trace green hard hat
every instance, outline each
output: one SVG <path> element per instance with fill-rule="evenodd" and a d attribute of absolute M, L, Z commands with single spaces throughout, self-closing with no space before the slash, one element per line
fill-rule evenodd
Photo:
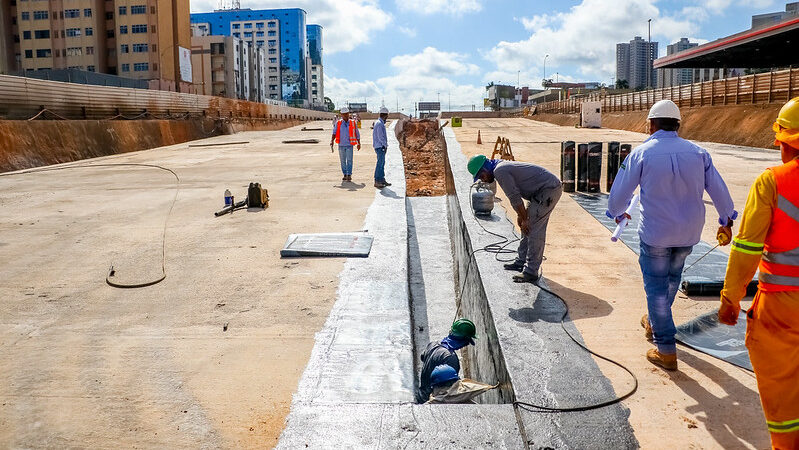
<path fill-rule="evenodd" d="M 469 173 L 473 175 L 476 181 L 478 173 L 483 166 L 487 158 L 485 155 L 477 155 L 470 158 L 468 162 L 467 166 Z"/>
<path fill-rule="evenodd" d="M 455 320 L 451 327 L 450 334 L 458 337 L 471 339 L 476 338 L 476 328 L 474 324 L 470 319 L 460 318 Z"/>

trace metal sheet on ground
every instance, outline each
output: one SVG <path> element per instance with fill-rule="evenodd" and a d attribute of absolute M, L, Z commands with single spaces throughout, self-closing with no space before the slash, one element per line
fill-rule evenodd
<path fill-rule="evenodd" d="M 718 295 L 722 289 L 729 255 L 703 241 L 694 246 L 691 254 L 687 257 L 685 265 L 687 269 L 683 275 L 681 286 L 681 290 L 689 295 Z M 574 200 L 609 230 L 613 231 L 617 227 L 614 219 L 608 218 L 605 213 L 607 209 L 608 194 L 589 194 L 579 193 L 571 195 Z M 637 225 L 640 220 L 640 212 L 637 208 L 631 215 L 632 219 L 629 226 L 622 232 L 620 239 L 636 254 L 640 254 L 640 241 L 637 230 Z M 754 279 L 752 284 L 757 285 Z"/>
<path fill-rule="evenodd" d="M 745 312 L 741 312 L 736 326 L 727 326 L 718 322 L 717 311 L 713 311 L 677 327 L 677 340 L 683 344 L 696 350 L 710 355 L 753 372 L 753 368 L 748 355 L 748 351 L 745 346 L 746 316 Z"/>
<path fill-rule="evenodd" d="M 284 257 L 333 257 L 337 256 L 352 257 L 369 257 L 373 241 L 373 237 L 363 233 L 319 233 L 317 234 L 290 234 L 280 254 Z"/>

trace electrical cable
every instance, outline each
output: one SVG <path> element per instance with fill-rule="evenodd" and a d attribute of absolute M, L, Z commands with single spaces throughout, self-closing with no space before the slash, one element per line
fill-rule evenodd
<path fill-rule="evenodd" d="M 564 325 L 569 312 L 569 306 L 565 299 L 553 291 L 537 283 L 533 283 L 536 287 L 558 299 L 564 305 L 564 311 L 560 319 L 561 328 L 576 345 L 593 356 L 610 363 L 624 370 L 633 379 L 633 386 L 626 393 L 605 401 L 591 404 L 571 407 L 551 407 L 518 400 L 514 401 L 513 405 L 530 412 L 580 412 L 598 409 L 620 403 L 631 396 L 637 391 L 639 384 L 637 377 L 630 369 L 621 363 L 592 350 L 578 340 Z M 521 239 L 514 234 L 515 239 L 512 240 L 505 236 L 488 230 L 476 216 L 473 205 L 469 198 L 473 215 L 481 229 L 491 235 L 501 238 L 502 240 L 472 251 L 468 257 L 467 266 L 463 281 L 456 313 L 456 320 L 460 314 L 461 301 L 466 285 L 466 280 L 475 254 L 482 251 L 495 254 L 495 258 L 500 262 L 499 254 L 517 253 L 504 247 Z M 469 193 L 471 198 L 471 191 L 477 183 L 471 186 Z M 506 220 L 512 224 L 506 215 Z"/>
<path fill-rule="evenodd" d="M 45 172 L 97 167 L 142 167 L 153 168 L 165 171 L 170 173 L 176 178 L 175 193 L 167 212 L 162 233 L 161 258 L 161 269 L 162 273 L 159 278 L 149 281 L 131 284 L 125 284 L 112 281 L 111 278 L 115 276 L 116 272 L 112 262 L 105 280 L 108 285 L 115 288 L 128 289 L 142 288 L 158 284 L 166 278 L 165 264 L 166 252 L 165 254 L 166 238 L 166 234 L 169 220 L 180 190 L 181 179 L 177 173 L 171 169 L 159 165 L 139 163 L 102 163 L 98 164 L 82 164 L 54 167 L 50 167 L 26 170 L 25 171 L 9 173 L 0 173 L 0 177 L 24 175 L 40 173 Z"/>

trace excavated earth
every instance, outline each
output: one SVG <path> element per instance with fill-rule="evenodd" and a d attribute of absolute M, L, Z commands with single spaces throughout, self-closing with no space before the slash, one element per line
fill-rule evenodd
<path fill-rule="evenodd" d="M 434 119 L 410 119 L 401 121 L 397 128 L 397 134 L 403 156 L 406 176 L 406 195 L 412 197 L 437 196 L 446 194 L 445 174 L 446 156 L 446 144 L 439 127 L 438 121 Z"/>

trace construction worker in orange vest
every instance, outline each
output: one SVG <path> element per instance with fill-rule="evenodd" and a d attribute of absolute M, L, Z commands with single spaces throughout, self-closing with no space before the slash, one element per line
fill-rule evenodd
<path fill-rule="evenodd" d="M 355 120 L 351 120 L 349 108 L 343 107 L 341 110 L 341 119 L 337 121 L 333 129 L 330 145 L 332 152 L 334 141 L 338 144 L 341 168 L 343 175 L 342 181 L 352 181 L 353 157 L 353 146 L 357 146 L 358 151 L 361 147 L 360 140 L 360 134 Z"/>
<path fill-rule="evenodd" d="M 768 169 L 757 178 L 749 193 L 739 233 L 733 241 L 718 316 L 721 323 L 735 326 L 740 312 L 740 301 L 746 294 L 746 288 L 759 267 L 759 287 L 751 307 L 747 312 L 746 344 L 755 373 L 773 449 L 799 449 L 799 96 L 788 102 L 781 110 L 773 127 L 776 134 L 775 145 L 780 146 L 783 165 Z"/>

